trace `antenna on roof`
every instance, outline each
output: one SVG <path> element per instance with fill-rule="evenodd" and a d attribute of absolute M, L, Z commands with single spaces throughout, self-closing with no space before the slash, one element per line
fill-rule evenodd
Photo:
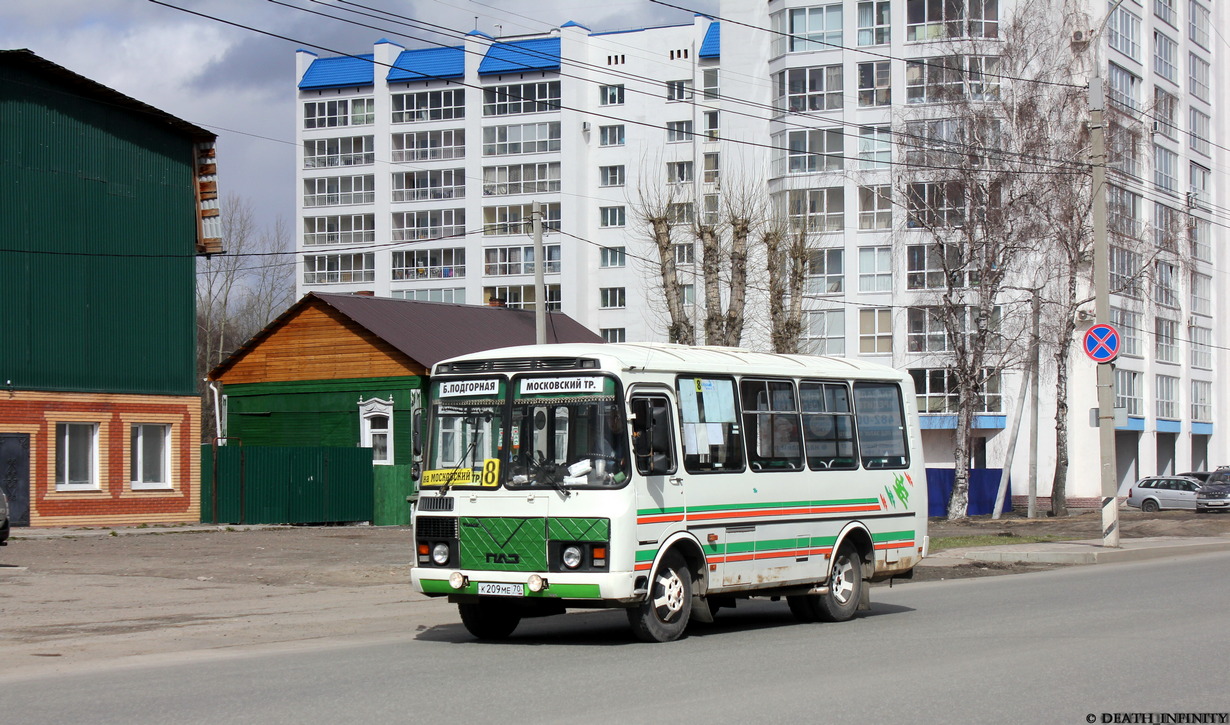
<path fill-rule="evenodd" d="M 474 16 L 474 30 L 477 31 L 478 29 L 478 24 L 479 16 Z"/>
<path fill-rule="evenodd" d="M 497 30 L 497 38 L 502 37 L 502 25 L 498 24 L 493 25 Z"/>

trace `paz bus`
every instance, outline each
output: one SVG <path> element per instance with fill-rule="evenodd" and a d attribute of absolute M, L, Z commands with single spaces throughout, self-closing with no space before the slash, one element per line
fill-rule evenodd
<path fill-rule="evenodd" d="M 429 390 L 420 493 L 413 517 L 416 554 L 410 577 L 416 591 L 456 602 L 465 629 L 481 640 L 509 637 L 522 618 L 562 613 L 571 608 L 624 608 L 636 637 L 660 643 L 680 638 L 690 621 L 712 622 L 715 612 L 748 597 L 784 598 L 798 621 L 845 621 L 869 606 L 868 582 L 909 575 L 927 552 L 926 487 L 914 390 L 909 376 L 882 365 L 840 358 L 761 353 L 732 348 L 620 343 L 513 347 L 456 357 L 434 365 Z"/>

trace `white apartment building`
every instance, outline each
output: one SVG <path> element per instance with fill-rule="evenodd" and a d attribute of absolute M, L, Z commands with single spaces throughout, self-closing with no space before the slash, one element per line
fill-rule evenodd
<path fill-rule="evenodd" d="M 909 113 L 927 107 L 928 65 L 971 39 L 993 43 L 1016 0 L 771 0 L 767 3 L 723 2 L 716 18 L 697 15 L 691 24 L 605 32 L 569 22 L 548 34 L 495 39 L 475 30 L 454 46 L 411 50 L 382 39 L 365 55 L 324 58 L 299 51 L 298 291 L 350 292 L 471 304 L 535 305 L 533 244 L 527 223 L 533 201 L 545 211 L 545 301 L 613 341 L 663 340 L 667 324 L 654 248 L 635 211 L 642 194 L 669 194 L 679 225 L 713 214 L 723 190 L 754 180 L 811 235 L 804 341 L 813 353 L 871 358 L 914 373 L 926 427 L 928 466 L 951 466 L 954 419 L 943 369 L 922 339 L 934 331 L 912 314 L 933 272 L 894 185 L 891 168 L 905 153 L 893 139 Z M 1152 133 L 1126 161 L 1111 164 L 1111 218 L 1144 236 L 1179 219 L 1185 238 L 1146 261 L 1114 250 L 1111 271 L 1152 266 L 1148 281 L 1111 300 L 1125 345 L 1115 369 L 1117 404 L 1127 415 L 1116 436 L 1120 481 L 1230 464 L 1230 435 L 1213 418 L 1230 403 L 1230 387 L 1213 376 L 1230 358 L 1223 290 L 1227 288 L 1225 123 L 1216 123 L 1215 104 L 1224 96 L 1226 43 L 1213 30 L 1222 11 L 1210 0 L 1125 0 L 1106 18 L 1115 1 L 1089 0 L 1086 14 L 1069 20 L 1099 64 L 1112 105 L 1148 120 Z M 1079 327 L 1071 363 L 1069 504 L 1091 504 L 1100 494 L 1096 428 L 1088 420 L 1096 403 L 1095 366 L 1079 351 Z M 1021 373 L 1007 370 L 987 391 L 985 410 L 976 419 L 975 467 L 1002 467 Z M 1054 459 L 1054 382 L 1043 375 L 1038 420 L 1038 491 L 1047 496 Z M 764 288 L 752 283 L 745 345 L 765 349 Z M 674 256 L 685 281 L 698 274 L 699 248 L 680 233 Z M 1029 467 L 1027 419 L 1013 467 L 1013 494 L 1023 495 Z M 693 305 L 700 300 L 699 279 L 684 291 Z"/>

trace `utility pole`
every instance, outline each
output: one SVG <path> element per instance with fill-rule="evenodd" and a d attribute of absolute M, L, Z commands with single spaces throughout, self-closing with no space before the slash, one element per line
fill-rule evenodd
<path fill-rule="evenodd" d="M 547 297 L 545 285 L 545 259 L 542 235 L 542 215 L 540 202 L 534 201 L 532 205 L 532 229 L 534 245 L 535 265 L 535 295 L 536 299 L 535 312 L 536 344 L 543 345 L 546 341 L 546 313 Z"/>
<path fill-rule="evenodd" d="M 1032 359 L 1030 369 L 1030 393 L 1031 415 L 1029 477 L 1029 485 L 1027 511 L 1027 517 L 1032 519 L 1037 517 L 1037 487 L 1039 411 L 1040 345 L 1039 329 L 1040 321 L 1040 299 L 1036 288 L 1033 292 L 1032 307 L 1032 326 L 1031 341 Z"/>

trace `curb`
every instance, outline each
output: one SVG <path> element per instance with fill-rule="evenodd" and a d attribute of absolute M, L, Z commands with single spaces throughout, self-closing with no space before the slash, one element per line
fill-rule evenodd
<path fill-rule="evenodd" d="M 1100 539 L 1040 544 L 1007 545 L 998 547 L 944 551 L 923 561 L 923 566 L 949 566 L 960 562 L 971 561 L 1015 563 L 1041 563 L 1079 565 L 1144 560 L 1174 556 L 1230 551 L 1230 538 L 1198 537 L 1148 537 L 1135 539 L 1121 539 L 1119 548 L 1104 548 Z"/>

